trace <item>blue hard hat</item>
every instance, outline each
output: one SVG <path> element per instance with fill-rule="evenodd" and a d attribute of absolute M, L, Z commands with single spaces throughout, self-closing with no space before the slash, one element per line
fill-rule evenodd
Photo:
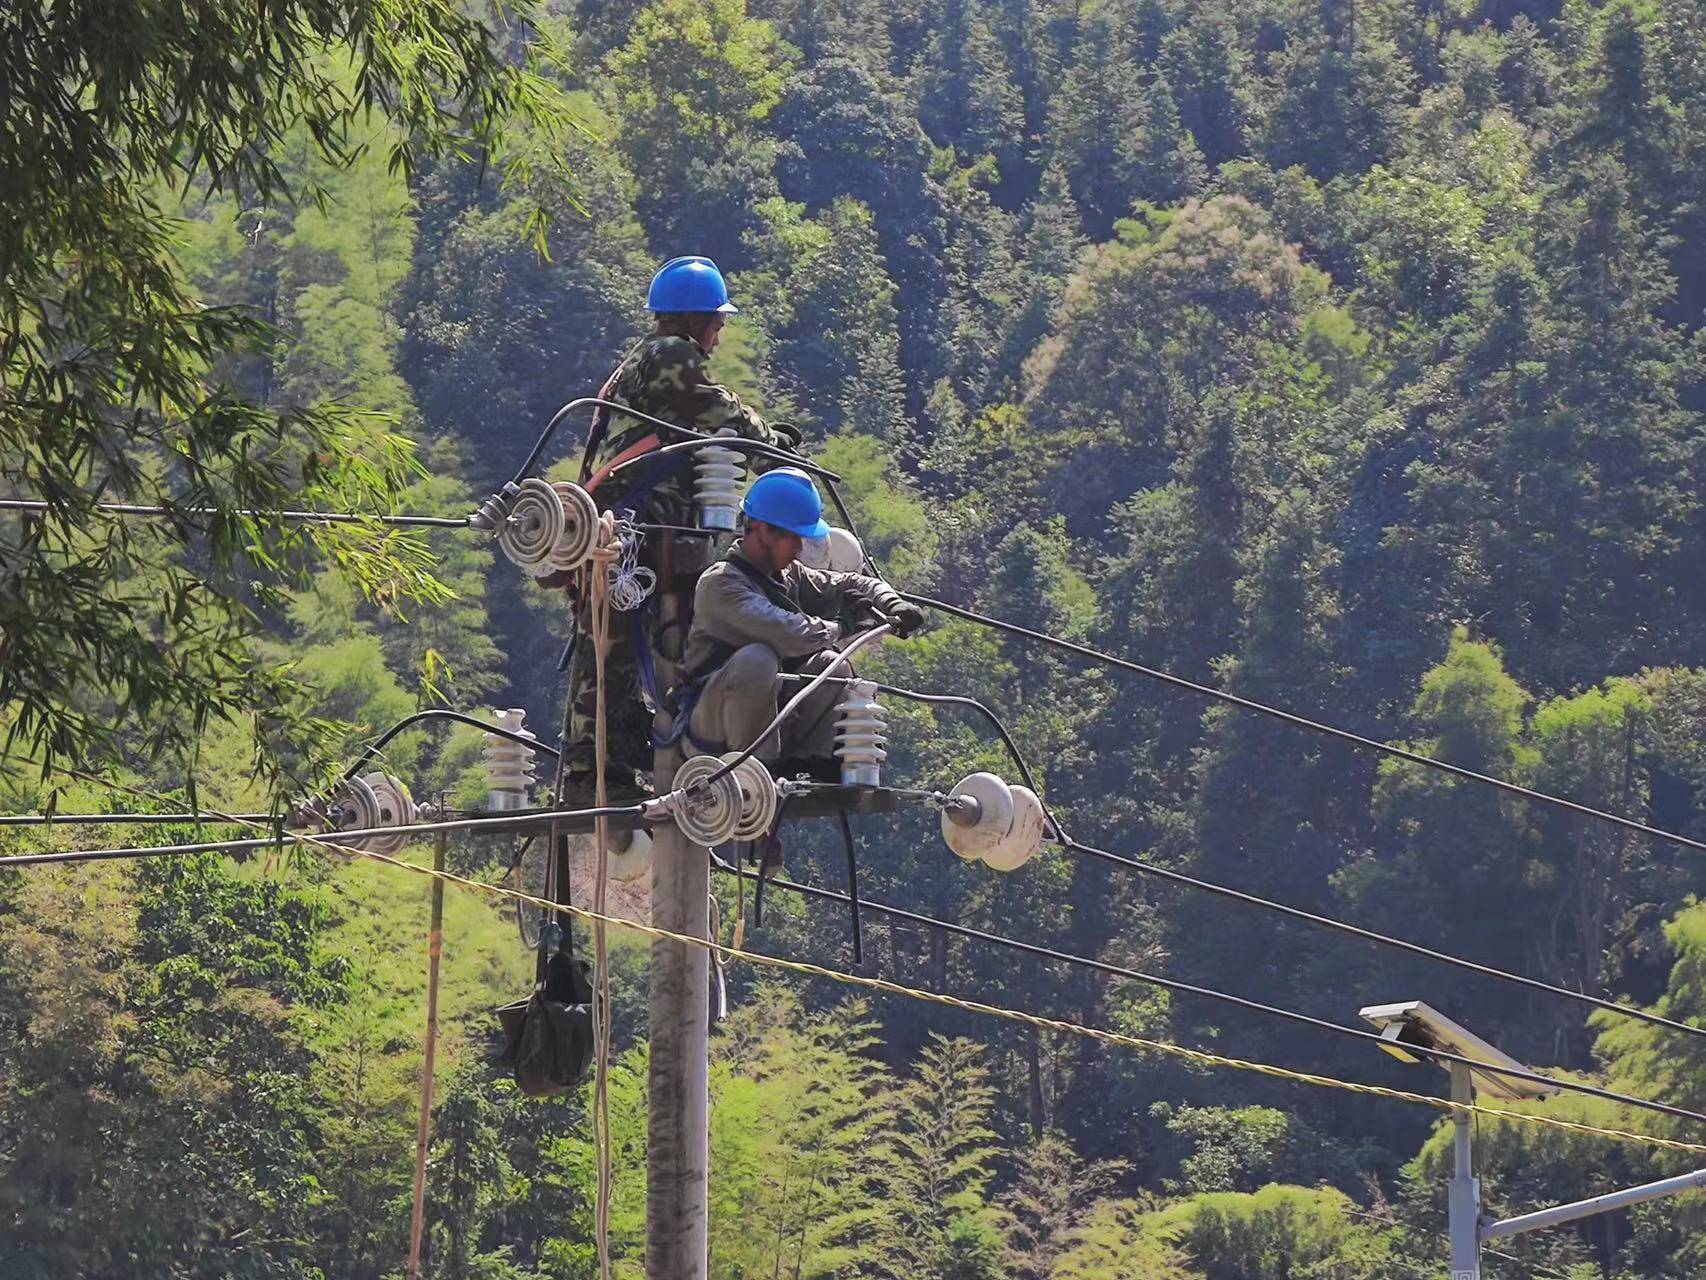
<path fill-rule="evenodd" d="M 696 256 L 674 258 L 662 266 L 653 278 L 648 292 L 647 309 L 655 313 L 709 312 L 734 313 L 738 310 L 729 300 L 725 281 L 715 263 L 708 258 Z"/>
<path fill-rule="evenodd" d="M 784 467 L 765 472 L 750 485 L 742 504 L 742 509 L 749 519 L 763 522 L 786 530 L 805 538 L 826 538 L 830 528 L 822 518 L 822 501 L 810 476 L 798 468 Z"/>

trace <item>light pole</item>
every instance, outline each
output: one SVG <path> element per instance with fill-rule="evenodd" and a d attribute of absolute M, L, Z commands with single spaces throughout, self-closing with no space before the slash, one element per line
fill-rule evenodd
<path fill-rule="evenodd" d="M 1421 1001 L 1364 1007 L 1359 1014 L 1379 1030 L 1387 1052 L 1409 1064 L 1426 1060 L 1426 1050 L 1439 1050 L 1499 1068 L 1526 1071 L 1524 1065 Z M 1452 1280 L 1480 1280 L 1481 1205 L 1479 1179 L 1475 1176 L 1472 1145 L 1472 1115 L 1463 1109 L 1454 1109 L 1454 1172 L 1448 1191 L 1448 1217 Z M 1503 1100 L 1536 1100 L 1557 1093 L 1557 1088 L 1489 1071 L 1479 1072 L 1466 1062 L 1440 1063 L 1450 1072 L 1452 1101 L 1472 1105 L 1478 1089 Z"/>

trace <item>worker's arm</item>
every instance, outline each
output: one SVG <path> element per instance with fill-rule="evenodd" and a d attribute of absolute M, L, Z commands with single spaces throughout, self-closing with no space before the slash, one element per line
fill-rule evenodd
<path fill-rule="evenodd" d="M 710 435 L 727 428 L 746 438 L 791 449 L 799 443 L 798 430 L 773 428 L 726 386 L 711 380 L 706 369 L 706 356 L 696 342 L 684 337 L 661 343 L 653 353 L 647 379 L 648 386 L 669 409 L 660 415 L 681 425 Z"/>
<path fill-rule="evenodd" d="M 778 606 L 740 572 L 721 564 L 712 566 L 700 578 L 695 591 L 693 627 L 731 646 L 765 643 L 784 659 L 804 657 L 836 645 L 841 631 L 833 618 L 827 619 L 788 611 Z"/>
<path fill-rule="evenodd" d="M 879 578 L 858 574 L 815 569 L 797 563 L 792 570 L 799 575 L 801 605 L 811 613 L 824 617 L 836 617 L 849 608 L 860 608 L 880 618 L 894 617 L 897 611 L 909 607 L 891 586 Z"/>

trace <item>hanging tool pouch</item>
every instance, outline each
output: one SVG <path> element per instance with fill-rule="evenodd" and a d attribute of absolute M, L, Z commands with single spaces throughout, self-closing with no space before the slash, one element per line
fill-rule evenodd
<path fill-rule="evenodd" d="M 498 1008 L 497 1013 L 506 1043 L 500 1061 L 512 1069 L 518 1088 L 528 1096 L 548 1096 L 573 1090 L 587 1075 L 594 1057 L 590 965 L 560 952 L 548 961 L 546 976 L 529 998 Z"/>

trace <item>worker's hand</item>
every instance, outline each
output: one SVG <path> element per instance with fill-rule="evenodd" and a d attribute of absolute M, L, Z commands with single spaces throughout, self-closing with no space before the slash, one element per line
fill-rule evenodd
<path fill-rule="evenodd" d="M 925 620 L 925 613 L 920 607 L 909 602 L 903 602 L 890 609 L 887 621 L 891 624 L 892 633 L 899 638 L 907 638 L 921 626 Z"/>

